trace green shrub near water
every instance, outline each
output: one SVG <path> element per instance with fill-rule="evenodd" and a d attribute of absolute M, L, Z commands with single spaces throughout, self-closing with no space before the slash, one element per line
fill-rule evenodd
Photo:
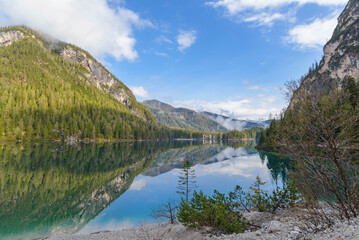
<path fill-rule="evenodd" d="M 198 193 L 194 191 L 193 198 L 188 202 L 182 201 L 179 207 L 178 219 L 186 228 L 200 228 L 206 226 L 211 227 L 213 232 L 237 233 L 241 233 L 245 231 L 249 222 L 243 217 L 242 213 L 236 210 L 235 202 L 229 197 L 216 191 L 214 192 L 213 196 L 205 196 L 202 191 Z"/>
<path fill-rule="evenodd" d="M 266 184 L 266 182 L 263 182 L 258 176 L 255 182 L 250 188 L 250 192 L 245 195 L 245 204 L 247 210 L 255 210 L 261 212 L 269 212 L 273 213 L 279 209 L 283 209 L 291 207 L 295 207 L 300 199 L 300 195 L 297 189 L 292 181 L 290 181 L 284 184 L 283 188 L 278 187 L 270 194 L 262 189 L 262 186 Z M 236 189 L 237 191 L 238 185 Z"/>
<path fill-rule="evenodd" d="M 242 233 L 251 226 L 255 226 L 246 219 L 243 215 L 244 211 L 251 211 L 268 212 L 273 213 L 279 209 L 284 209 L 296 206 L 300 199 L 300 194 L 292 181 L 284 184 L 283 188 L 278 187 L 270 194 L 261 187 L 267 183 L 257 177 L 249 192 L 245 193 L 240 186 L 236 186 L 235 190 L 227 195 L 220 193 L 215 190 L 213 196 L 207 196 L 200 192 L 194 192 L 192 199 L 187 203 L 183 198 L 179 207 L 179 211 L 177 216 L 179 221 L 187 228 L 194 228 L 211 227 L 213 232 L 234 233 Z"/>

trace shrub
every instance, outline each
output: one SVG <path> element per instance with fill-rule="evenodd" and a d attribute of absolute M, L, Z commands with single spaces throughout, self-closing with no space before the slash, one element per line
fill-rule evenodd
<path fill-rule="evenodd" d="M 193 198 L 187 203 L 183 198 L 179 208 L 178 219 L 186 228 L 197 228 L 199 229 L 205 226 L 211 227 L 213 232 L 236 233 L 244 232 L 249 223 L 243 216 L 241 212 L 236 211 L 236 205 L 232 199 L 216 191 L 215 190 L 213 196 L 205 196 L 202 191 L 198 193 L 194 191 Z"/>
<path fill-rule="evenodd" d="M 300 194 L 292 181 L 285 184 L 282 189 L 278 187 L 270 194 L 262 189 L 262 186 L 267 184 L 257 177 L 249 192 L 245 193 L 240 186 L 236 186 L 235 190 L 227 195 L 214 191 L 213 196 L 207 196 L 202 193 L 204 192 L 194 192 L 193 197 L 188 203 L 183 198 L 179 207 L 179 211 L 177 216 L 179 221 L 187 228 L 197 228 L 199 229 L 205 226 L 210 227 L 213 232 L 236 233 L 241 233 L 250 227 L 257 227 L 252 224 L 243 216 L 242 212 L 254 210 L 261 212 L 268 212 L 273 213 L 277 210 L 296 206 L 300 199 Z"/>
<path fill-rule="evenodd" d="M 270 194 L 262 189 L 262 186 L 266 184 L 266 182 L 264 182 L 257 176 L 256 180 L 250 188 L 250 192 L 246 194 L 245 199 L 246 200 L 245 204 L 247 209 L 256 210 L 260 212 L 270 212 L 274 213 L 277 209 L 284 209 L 290 207 L 294 207 L 298 203 L 300 199 L 300 195 L 297 189 L 292 181 L 290 181 L 284 184 L 283 188 L 278 187 Z"/>

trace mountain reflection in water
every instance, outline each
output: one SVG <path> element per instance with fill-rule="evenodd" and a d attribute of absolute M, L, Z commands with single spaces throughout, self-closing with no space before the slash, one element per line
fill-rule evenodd
<path fill-rule="evenodd" d="M 76 146 L 68 146 L 55 143 L 36 144 L 32 143 L 7 143 L 0 145 L 0 239 L 31 239 L 65 233 L 85 232 L 108 229 L 116 229 L 153 221 L 148 215 L 152 207 L 175 196 L 178 171 L 185 159 L 191 160 L 195 167 L 199 188 L 207 192 L 217 189 L 224 192 L 228 191 L 237 184 L 248 186 L 257 175 L 274 182 L 286 179 L 290 161 L 267 153 L 259 153 L 253 150 L 253 143 L 248 142 L 212 145 L 204 145 L 198 142 L 142 142 L 138 143 L 120 143 L 80 144 Z M 274 178 L 270 178 L 269 171 Z"/>

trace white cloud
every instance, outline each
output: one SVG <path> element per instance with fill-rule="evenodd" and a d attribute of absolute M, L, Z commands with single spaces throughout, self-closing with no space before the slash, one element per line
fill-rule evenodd
<path fill-rule="evenodd" d="M 179 45 L 178 49 L 181 51 L 183 51 L 187 48 L 188 48 L 194 44 L 197 38 L 197 34 L 196 31 L 186 31 L 180 30 L 180 32 L 178 36 L 177 37 L 177 42 Z"/>
<path fill-rule="evenodd" d="M 245 22 L 254 22 L 258 24 L 256 25 L 271 25 L 275 22 L 273 21 L 284 19 L 286 18 L 285 15 L 278 13 L 267 13 L 263 12 L 258 14 L 249 16 L 245 18 L 244 19 Z"/>
<path fill-rule="evenodd" d="M 268 169 L 266 166 L 266 162 L 262 163 L 261 159 L 260 159 L 258 154 L 248 155 L 247 151 L 241 148 L 235 150 L 231 148 L 228 148 L 223 151 L 212 158 L 215 162 L 211 164 L 205 165 L 196 165 L 194 168 L 196 172 L 196 176 L 200 177 L 201 176 L 216 175 L 235 176 L 249 178 L 254 178 L 259 175 L 260 176 L 264 176 L 265 180 L 269 180 L 270 176 L 268 173 Z"/>
<path fill-rule="evenodd" d="M 323 6 L 337 6 L 346 4 L 348 0 L 254 0 L 214 0 L 216 1 L 207 2 L 207 5 L 213 6 L 215 8 L 221 7 L 226 9 L 230 15 L 235 15 L 246 10 L 261 10 L 269 8 L 276 8 L 280 7 L 287 6 L 294 3 L 301 5 L 312 3 L 317 4 Z"/>
<path fill-rule="evenodd" d="M 141 86 L 129 86 L 129 87 L 136 97 L 147 98 L 149 97 L 148 91 L 146 90 Z"/>
<path fill-rule="evenodd" d="M 140 178 L 142 179 L 138 179 L 133 182 L 130 187 L 129 190 L 139 191 L 143 189 L 143 187 L 145 187 L 147 183 L 148 182 L 146 178 Z"/>
<path fill-rule="evenodd" d="M 165 43 L 167 43 L 172 44 L 173 42 L 165 36 L 161 35 L 160 37 L 156 38 L 156 40 L 155 41 L 160 44 Z"/>
<path fill-rule="evenodd" d="M 286 104 L 282 101 L 278 101 L 278 98 L 274 96 L 266 96 L 262 98 L 250 99 L 244 99 L 237 101 L 232 101 L 230 100 L 221 102 L 221 101 L 212 102 L 200 100 L 174 101 L 172 105 L 178 107 L 182 107 L 195 110 L 200 112 L 202 111 L 206 111 L 231 117 L 238 119 L 248 119 L 255 120 L 267 118 L 270 114 L 268 113 L 279 114 Z"/>
<path fill-rule="evenodd" d="M 257 85 L 252 85 L 254 86 L 250 86 L 246 89 L 251 90 L 258 90 L 261 88 Z"/>
<path fill-rule="evenodd" d="M 83 48 L 88 51 L 96 57 L 102 58 L 107 55 L 111 55 L 118 60 L 126 59 L 132 61 L 136 59 L 138 54 L 135 48 L 136 40 L 133 35 L 133 27 L 140 27 L 138 28 L 152 26 L 151 22 L 143 19 L 136 13 L 122 6 L 117 7 L 117 9 L 111 9 L 106 0 L 66 0 L 62 1 L 54 0 L 0 0 L 0 20 L 6 16 L 8 21 L 0 23 L 2 25 L 6 24 L 17 25 L 26 25 L 40 31 L 46 32 L 54 37 L 67 42 L 70 42 Z"/>
<path fill-rule="evenodd" d="M 164 57 L 168 56 L 168 54 L 163 52 L 159 52 L 155 51 L 154 53 L 159 56 L 164 56 Z"/>
<path fill-rule="evenodd" d="M 298 6 L 302 6 L 309 3 L 316 4 L 322 6 L 342 6 L 346 4 L 348 0 L 214 0 L 206 3 L 208 6 L 212 6 L 214 8 L 224 9 L 226 16 L 233 18 L 236 20 L 248 22 L 253 22 L 259 25 L 272 25 L 274 21 L 281 20 L 286 20 L 291 17 L 290 10 L 281 8 L 289 7 L 291 9 L 295 4 L 294 8 Z M 282 10 L 283 13 L 279 12 Z"/>
<path fill-rule="evenodd" d="M 249 84 L 250 81 L 248 80 L 243 80 L 242 83 L 245 84 Z"/>
<path fill-rule="evenodd" d="M 143 53 L 148 54 L 152 54 L 152 53 L 156 55 L 165 57 L 169 55 L 168 54 L 164 52 L 155 51 L 157 50 L 150 48 L 152 49 L 144 50 L 143 49 Z"/>
<path fill-rule="evenodd" d="M 312 22 L 308 24 L 304 25 L 298 25 L 294 27 L 290 30 L 286 40 L 298 46 L 302 49 L 307 48 L 315 48 L 322 47 L 330 38 L 337 24 L 337 16 L 327 19 L 316 19 Z"/>

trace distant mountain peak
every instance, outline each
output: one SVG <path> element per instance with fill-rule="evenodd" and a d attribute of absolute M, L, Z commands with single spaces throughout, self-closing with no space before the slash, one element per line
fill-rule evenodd
<path fill-rule="evenodd" d="M 163 103 L 157 100 L 149 100 L 143 102 L 143 105 L 147 106 L 151 112 L 155 115 L 157 121 L 162 124 L 173 127 L 178 127 L 187 129 L 207 131 L 222 132 L 226 132 L 230 130 L 241 130 L 248 129 L 254 127 L 261 127 L 265 128 L 269 126 L 270 121 L 260 121 L 240 120 L 225 116 L 205 111 L 206 112 L 197 112 L 194 110 L 183 108 L 175 108 L 169 104 Z"/>
<path fill-rule="evenodd" d="M 267 128 L 269 125 L 271 121 L 270 120 L 264 121 L 263 121 L 241 120 L 222 115 L 208 112 L 204 111 L 206 112 L 201 112 L 201 114 L 210 118 L 229 130 L 242 130 L 249 129 L 255 127 L 260 127 Z"/>
<path fill-rule="evenodd" d="M 166 111 L 171 111 L 175 109 L 174 107 L 168 104 L 161 102 L 157 100 L 153 99 L 154 100 L 149 100 L 143 101 L 143 104 L 146 106 L 150 107 L 154 109 Z"/>
<path fill-rule="evenodd" d="M 184 108 L 176 108 L 168 104 L 161 102 L 157 100 L 148 100 L 141 103 L 146 106 L 155 116 L 158 123 L 171 127 L 193 130 L 203 131 L 218 132 L 227 132 L 228 130 L 216 122 L 196 112 L 196 111 Z"/>

